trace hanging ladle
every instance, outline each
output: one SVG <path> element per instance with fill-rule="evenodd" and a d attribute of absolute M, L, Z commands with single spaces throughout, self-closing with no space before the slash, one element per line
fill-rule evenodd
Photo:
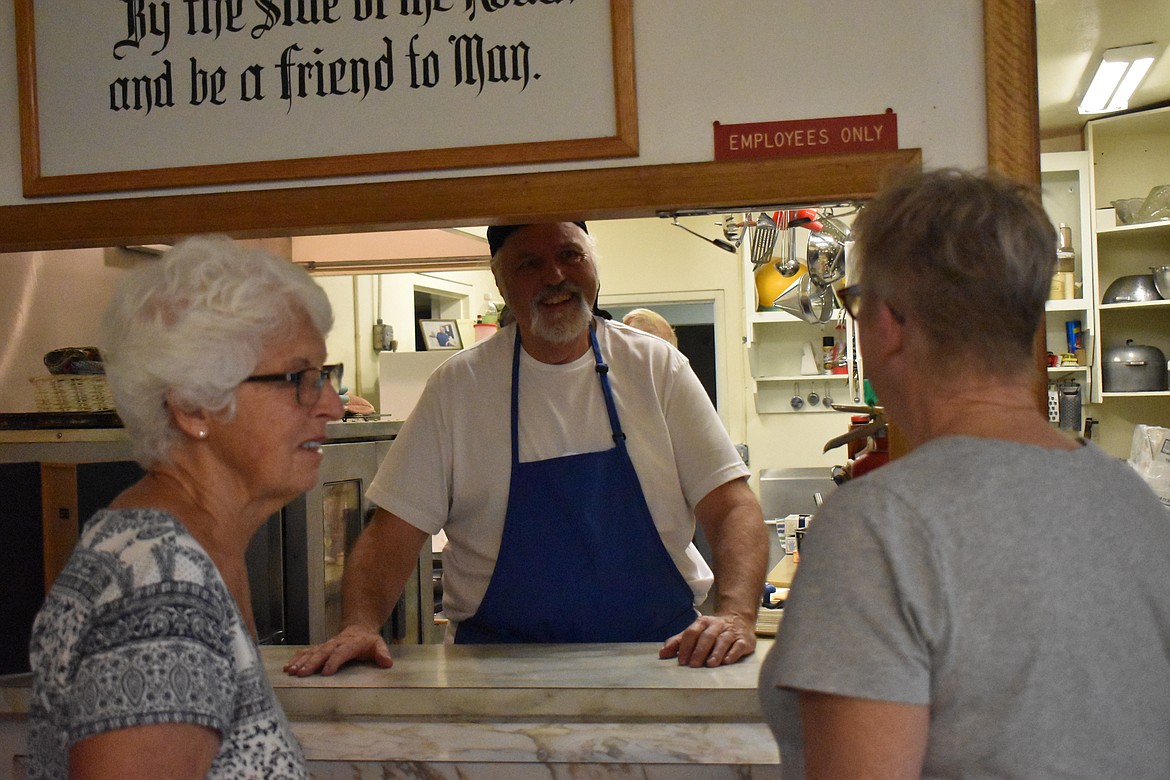
<path fill-rule="evenodd" d="M 799 410 L 803 407 L 805 402 L 803 397 L 801 396 L 800 391 L 799 384 L 795 384 L 795 392 L 790 402 L 790 404 L 793 410 Z"/>
<path fill-rule="evenodd" d="M 808 404 L 812 407 L 816 406 L 820 403 L 821 397 L 820 395 L 816 393 L 814 388 L 808 395 L 807 400 Z"/>
<path fill-rule="evenodd" d="M 825 408 L 831 408 L 833 403 L 828 382 L 826 382 L 824 386 L 825 390 L 823 400 L 822 398 L 822 403 Z"/>

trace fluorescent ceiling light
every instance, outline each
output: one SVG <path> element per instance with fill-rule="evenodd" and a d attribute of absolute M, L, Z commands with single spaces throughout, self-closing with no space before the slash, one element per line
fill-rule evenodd
<path fill-rule="evenodd" d="M 1096 114 L 1126 110 L 1130 98 L 1150 68 L 1158 52 L 1158 47 L 1153 43 L 1109 49 L 1104 52 L 1095 74 L 1078 108 L 1080 114 Z"/>

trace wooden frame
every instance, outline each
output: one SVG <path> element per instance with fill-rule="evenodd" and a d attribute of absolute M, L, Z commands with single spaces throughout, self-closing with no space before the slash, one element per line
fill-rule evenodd
<path fill-rule="evenodd" d="M 442 148 L 194 165 L 128 170 L 45 175 L 42 170 L 41 123 L 38 107 L 36 33 L 32 0 L 14 0 L 15 10 L 23 192 L 26 197 L 93 193 L 361 175 L 626 157 L 639 154 L 631 0 L 609 0 L 615 131 L 611 136 L 480 145 L 461 145 Z"/>
<path fill-rule="evenodd" d="M 423 227 L 440 227 L 541 220 L 645 217 L 676 209 L 818 202 L 841 198 L 863 198 L 873 194 L 890 168 L 922 164 L 919 149 L 893 152 L 731 163 L 694 163 L 366 184 L 19 205 L 0 207 L 0 252 L 7 252 L 172 242 L 179 236 L 212 230 L 240 237 L 267 237 Z M 988 158 L 991 168 L 1026 181 L 1039 180 L 1038 110 L 1035 81 L 1035 20 L 1033 0 L 984 0 L 987 97 Z"/>
<path fill-rule="evenodd" d="M 458 350 L 463 348 L 462 341 L 457 321 L 448 319 L 419 319 L 418 323 L 426 351 L 439 350 Z"/>

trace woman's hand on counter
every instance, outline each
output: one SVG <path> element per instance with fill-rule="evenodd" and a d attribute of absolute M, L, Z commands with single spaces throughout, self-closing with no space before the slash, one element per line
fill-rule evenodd
<path fill-rule="evenodd" d="M 693 668 L 712 667 L 734 663 L 754 652 L 756 644 L 755 626 L 746 624 L 740 616 L 734 615 L 705 615 L 698 618 L 684 631 L 666 640 L 659 654 L 662 659 L 678 657 L 679 664 Z"/>
<path fill-rule="evenodd" d="M 350 625 L 325 642 L 299 650 L 282 669 L 285 673 L 292 676 L 303 677 L 318 673 L 327 676 L 332 675 L 345 664 L 354 660 L 370 661 L 383 668 L 389 668 L 394 664 L 388 646 L 377 631 L 359 625 Z"/>

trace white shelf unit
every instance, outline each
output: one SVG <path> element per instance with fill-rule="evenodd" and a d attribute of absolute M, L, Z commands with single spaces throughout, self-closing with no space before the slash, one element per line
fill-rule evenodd
<path fill-rule="evenodd" d="M 1101 218 L 1103 209 L 1111 208 L 1112 201 L 1146 196 L 1154 186 L 1170 184 L 1170 109 L 1163 108 L 1093 120 L 1085 125 L 1086 146 L 1090 161 L 1091 194 L 1094 208 L 1090 215 L 1094 235 L 1097 266 L 1097 297 L 1098 335 L 1094 349 L 1094 380 L 1099 388 L 1092 400 L 1099 401 L 1115 398 L 1148 398 L 1158 402 L 1152 417 L 1146 412 L 1145 422 L 1165 425 L 1170 418 L 1170 403 L 1163 403 L 1160 399 L 1170 399 L 1170 392 L 1129 393 L 1105 392 L 1100 382 L 1102 352 L 1108 348 L 1122 346 L 1130 339 L 1134 344 L 1154 346 L 1170 356 L 1170 301 L 1163 300 L 1139 303 L 1100 304 L 1101 296 L 1118 277 L 1150 273 L 1150 267 L 1170 264 L 1170 220 L 1117 226 Z"/>
<path fill-rule="evenodd" d="M 1067 321 L 1080 321 L 1085 359 L 1092 363 L 1098 325 L 1094 303 L 1096 299 L 1096 261 L 1091 222 L 1090 159 L 1087 152 L 1060 152 L 1041 155 L 1041 189 L 1044 208 L 1055 225 L 1066 224 L 1071 227 L 1073 247 L 1076 258 L 1074 269 L 1075 286 L 1072 297 L 1049 300 L 1046 305 L 1045 326 L 1047 351 L 1056 354 L 1068 353 Z M 1099 390 L 1095 372 L 1086 365 L 1053 367 L 1048 369 L 1049 380 L 1053 382 L 1068 379 L 1076 380 L 1083 388 L 1084 401 L 1089 401 Z"/>
<path fill-rule="evenodd" d="M 806 414 L 834 413 L 843 414 L 823 405 L 823 401 L 815 406 L 807 403 L 808 394 L 815 392 L 822 400 L 828 394 L 834 403 L 856 403 L 860 398 L 860 372 L 854 372 L 855 348 L 853 322 L 839 310 L 828 323 L 808 323 L 786 312 L 749 312 L 748 332 L 748 359 L 755 386 L 755 401 L 757 413 Z M 847 374 L 805 374 L 801 372 L 805 345 L 811 345 L 817 365 L 821 366 L 822 338 L 832 335 L 838 344 L 848 350 Z M 791 402 L 796 395 L 806 399 L 801 409 L 794 409 Z"/>

